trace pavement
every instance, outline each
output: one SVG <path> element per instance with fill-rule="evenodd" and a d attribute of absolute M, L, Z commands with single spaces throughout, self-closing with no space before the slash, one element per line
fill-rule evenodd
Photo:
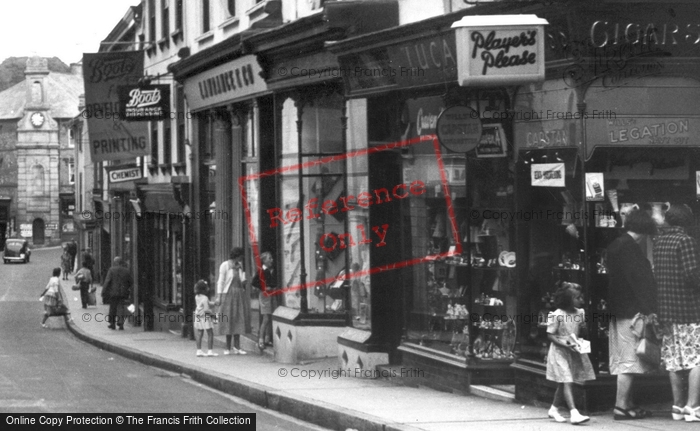
<path fill-rule="evenodd" d="M 264 407 L 332 430 L 385 431 L 452 431 L 470 429 L 509 430 L 554 430 L 570 424 L 559 424 L 548 418 L 546 408 L 501 401 L 471 395 L 447 393 L 421 387 L 410 387 L 390 379 L 359 379 L 338 374 L 338 358 L 327 358 L 296 365 L 275 363 L 271 348 L 261 353 L 251 340 L 241 337 L 246 355 L 223 355 L 224 337 L 216 337 L 214 347 L 218 357 L 195 357 L 195 342 L 170 332 L 148 332 L 127 323 L 124 331 L 108 330 L 105 317 L 109 308 L 101 303 L 99 286 L 97 292 L 98 306 L 82 310 L 78 292 L 71 290 L 72 280 L 61 282 L 69 300 L 73 320 L 66 322 L 68 329 L 79 338 L 100 348 L 140 362 L 186 376 L 197 382 Z M 580 426 L 595 429 L 623 430 L 642 429 L 656 430 L 681 429 L 697 429 L 696 424 L 671 421 L 668 405 L 643 406 L 655 412 L 653 418 L 630 421 L 614 421 L 611 411 L 591 415 L 591 421 Z M 206 333 L 203 342 L 206 347 Z"/>

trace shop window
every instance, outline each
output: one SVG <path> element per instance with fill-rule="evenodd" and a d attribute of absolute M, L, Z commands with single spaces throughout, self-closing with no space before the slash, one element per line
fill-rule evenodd
<path fill-rule="evenodd" d="M 227 0 L 227 9 L 229 16 L 234 17 L 236 16 L 236 0 Z"/>
<path fill-rule="evenodd" d="M 546 360 L 548 348 L 546 325 L 548 313 L 554 310 L 553 297 L 559 281 L 568 281 L 580 284 L 584 287 L 584 296 L 587 302 L 591 300 L 591 291 L 586 288 L 585 277 L 587 267 L 583 231 L 585 211 L 581 191 L 584 176 L 582 163 L 575 149 L 521 151 L 517 168 L 518 185 L 517 211 L 533 216 L 526 222 L 520 223 L 517 254 L 521 280 L 519 287 L 519 315 L 523 317 L 518 327 L 521 357 L 541 363 Z M 561 174 L 549 178 L 563 180 L 563 184 L 534 182 L 538 180 L 538 167 L 559 165 Z"/>
<path fill-rule="evenodd" d="M 340 235 L 345 234 L 345 213 L 340 211 L 331 215 L 319 210 L 324 201 L 336 201 L 346 194 L 344 182 L 345 161 L 338 161 L 306 167 L 302 171 L 296 170 L 284 172 L 281 179 L 282 197 L 279 210 L 285 213 L 294 208 L 303 208 L 308 204 L 306 211 L 313 211 L 313 205 L 318 205 L 314 214 L 299 221 L 275 224 L 271 219 L 263 224 L 279 231 L 282 248 L 282 267 L 280 284 L 284 287 L 299 286 L 302 282 L 301 273 L 306 273 L 306 283 L 313 283 L 313 287 L 306 289 L 309 311 L 325 313 L 345 313 L 350 305 L 345 303 L 346 271 L 345 263 L 347 250 L 359 235 L 354 231 L 355 238 Z M 320 155 L 344 153 L 340 118 L 342 114 L 343 100 L 340 94 L 316 98 L 313 104 L 306 105 L 302 114 L 302 142 L 300 155 L 297 128 L 297 107 L 291 98 L 286 99 L 282 107 L 282 151 L 280 164 L 289 166 L 318 159 Z M 292 308 L 299 308 L 301 304 L 301 293 L 297 291 L 285 294 L 285 305 Z M 305 259 L 302 267 L 301 253 Z"/>

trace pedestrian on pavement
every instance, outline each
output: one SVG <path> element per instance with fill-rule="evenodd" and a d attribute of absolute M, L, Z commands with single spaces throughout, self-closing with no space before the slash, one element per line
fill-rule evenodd
<path fill-rule="evenodd" d="M 80 293 L 82 305 L 82 308 L 86 309 L 88 305 L 88 298 L 92 283 L 92 273 L 88 266 L 88 262 L 83 260 L 82 267 L 78 271 L 75 276 L 75 282 L 79 285 L 80 289 Z"/>
<path fill-rule="evenodd" d="M 68 280 L 68 275 L 72 273 L 72 259 L 67 246 L 66 246 L 61 257 L 61 266 L 63 270 L 63 280 Z"/>
<path fill-rule="evenodd" d="M 674 401 L 672 408 L 672 416 L 674 420 L 685 420 L 689 422 L 700 422 L 700 249 L 695 239 L 687 234 L 685 228 L 693 225 L 695 221 L 691 209 L 685 205 L 672 205 L 665 214 L 665 220 L 668 225 L 657 238 L 653 250 L 654 268 L 658 292 L 659 319 L 664 328 L 661 355 L 670 379 Z"/>
<path fill-rule="evenodd" d="M 547 414 L 557 422 L 567 421 L 559 412 L 558 408 L 566 404 L 570 410 L 570 422 L 575 425 L 588 421 L 590 418 L 579 413 L 575 405 L 574 391 L 573 383 L 594 380 L 595 376 L 588 355 L 580 352 L 574 337 L 585 333 L 586 327 L 584 310 L 581 308 L 584 303 L 581 286 L 574 283 L 564 282 L 554 295 L 554 303 L 557 308 L 554 312 L 550 312 L 548 318 L 547 333 L 550 344 L 547 360 L 546 375 L 547 380 L 558 382 L 552 406 Z"/>
<path fill-rule="evenodd" d="M 259 328 L 258 340 L 258 348 L 262 351 L 266 345 L 272 345 L 271 338 L 271 333 L 270 329 L 271 317 L 277 299 L 270 294 L 277 288 L 276 273 L 273 267 L 274 260 L 271 253 L 266 251 L 261 254 L 262 268 L 265 287 L 264 291 L 258 271 L 254 276 L 251 284 L 260 290 L 259 295 L 259 301 L 260 313 L 262 317 L 262 321 Z"/>
<path fill-rule="evenodd" d="M 219 335 L 226 335 L 226 349 L 223 355 L 235 354 L 246 355 L 245 351 L 240 348 L 240 335 L 244 333 L 247 314 L 244 300 L 246 276 L 242 266 L 244 252 L 242 248 L 236 247 L 231 250 L 228 260 L 220 264 L 217 286 L 216 305 L 221 306 L 219 310 Z M 233 349 L 231 344 L 233 337 Z"/>
<path fill-rule="evenodd" d="M 130 297 L 131 291 L 133 284 L 133 278 L 130 271 L 127 268 L 121 257 L 118 256 L 114 258 L 113 265 L 108 271 L 105 279 L 102 291 L 103 302 L 109 303 L 109 311 L 107 319 L 109 323 L 108 328 L 114 330 L 117 324 L 120 330 L 124 330 L 124 301 Z"/>
<path fill-rule="evenodd" d="M 607 248 L 607 272 L 609 276 L 609 288 L 608 309 L 611 316 L 609 327 L 609 364 L 610 374 L 617 375 L 617 391 L 614 415 L 615 420 L 641 419 L 651 416 L 651 412 L 634 405 L 632 398 L 634 375 L 652 373 L 658 369 L 658 364 L 650 364 L 637 356 L 636 349 L 641 339 L 634 334 L 632 329 L 633 323 L 639 319 L 645 320 L 650 315 L 657 312 L 657 291 L 651 264 L 637 241 L 646 240 L 646 235 L 656 235 L 656 223 L 646 211 L 634 210 L 627 215 L 625 225 L 627 232 L 613 241 Z"/>
<path fill-rule="evenodd" d="M 216 304 L 210 301 L 209 296 L 209 284 L 204 280 L 199 280 L 195 285 L 194 289 L 196 294 L 195 298 L 196 306 L 194 313 L 194 329 L 197 330 L 196 341 L 196 348 L 197 346 L 196 356 L 200 357 L 209 356 L 219 356 L 213 350 L 213 343 L 214 339 L 213 330 L 213 321 L 215 317 L 213 312 L 210 307 Z M 203 334 L 206 329 L 208 340 L 208 351 L 206 354 L 201 350 Z"/>
<path fill-rule="evenodd" d="M 86 250 L 84 250 L 81 257 L 81 262 L 82 262 L 87 265 L 86 268 L 89 269 L 92 276 L 93 280 L 91 283 L 97 280 L 94 280 L 97 278 L 94 269 L 95 261 L 92 255 Z"/>
<path fill-rule="evenodd" d="M 41 324 L 43 328 L 46 328 L 46 321 L 51 316 L 55 316 L 68 315 L 70 321 L 70 314 L 67 310 L 67 306 L 65 300 L 60 284 L 59 276 L 61 275 L 61 268 L 54 268 L 48 283 L 40 298 L 43 302 L 45 311 Z"/>

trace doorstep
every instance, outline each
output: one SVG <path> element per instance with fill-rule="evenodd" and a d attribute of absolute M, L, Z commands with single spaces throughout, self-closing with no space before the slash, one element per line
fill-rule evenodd
<path fill-rule="evenodd" d="M 515 401 L 515 385 L 495 385 L 491 386 L 481 385 L 470 385 L 470 393 L 473 395 L 493 400 L 514 403 Z"/>

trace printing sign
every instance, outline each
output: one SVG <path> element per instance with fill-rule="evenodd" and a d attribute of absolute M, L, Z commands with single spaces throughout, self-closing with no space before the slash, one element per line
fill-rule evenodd
<path fill-rule="evenodd" d="M 549 22 L 534 15 L 506 15 L 478 16 L 465 16 L 451 27 L 455 28 L 458 57 L 458 81 L 461 86 L 518 84 L 536 81 L 544 81 L 545 75 L 544 40 L 544 26 Z"/>
<path fill-rule="evenodd" d="M 531 186 L 548 187 L 565 187 L 565 163 L 548 163 L 546 164 L 531 164 Z"/>
<path fill-rule="evenodd" d="M 83 54 L 83 70 L 86 106 L 82 116 L 87 119 L 92 162 L 100 162 L 114 160 L 133 160 L 137 157 L 150 155 L 147 124 L 142 122 L 125 122 L 124 112 L 120 110 L 118 91 L 119 86 L 136 86 L 143 75 L 143 51 L 123 51 L 89 54 Z"/>
<path fill-rule="evenodd" d="M 123 114 L 125 121 L 156 121 L 164 119 L 169 113 L 170 97 L 170 85 L 142 85 L 140 86 L 122 86 L 118 88 L 119 100 L 119 109 Z"/>

